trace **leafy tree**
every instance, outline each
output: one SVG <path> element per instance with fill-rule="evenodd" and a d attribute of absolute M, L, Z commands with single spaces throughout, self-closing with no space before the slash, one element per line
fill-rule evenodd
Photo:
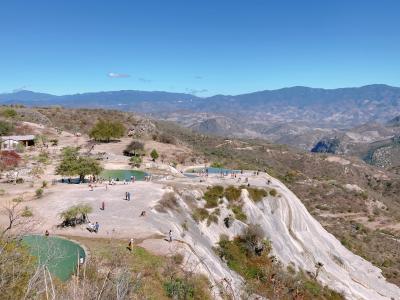
<path fill-rule="evenodd" d="M 13 125 L 9 122 L 0 120 L 0 136 L 2 135 L 6 135 L 10 134 L 13 129 Z"/>
<path fill-rule="evenodd" d="M 90 131 L 89 136 L 95 140 L 95 141 L 104 142 L 109 142 L 113 138 L 119 138 L 123 136 L 125 131 L 125 129 L 122 123 L 118 121 L 106 120 L 99 120 Z"/>
<path fill-rule="evenodd" d="M 77 174 L 79 175 L 81 183 L 82 182 L 83 182 L 86 175 L 99 175 L 103 169 L 99 163 L 98 161 L 93 158 L 87 157 L 79 157 L 78 162 Z"/>
<path fill-rule="evenodd" d="M 64 176 L 73 176 L 77 174 L 78 165 L 77 167 L 78 159 L 78 154 L 79 156 L 78 148 L 72 147 L 64 147 L 62 151 L 62 159 L 60 163 L 57 167 L 56 170 L 56 174 L 58 174 Z"/>
<path fill-rule="evenodd" d="M 153 149 L 150 154 L 150 155 L 154 162 L 158 157 L 159 157 L 159 155 L 157 151 L 155 150 L 157 149 Z"/>
<path fill-rule="evenodd" d="M 78 204 L 67 209 L 60 213 L 60 217 L 61 217 L 63 221 L 62 225 L 65 226 L 75 226 L 76 224 L 80 224 L 86 222 L 87 220 L 87 215 L 93 211 L 91 210 L 93 210 L 91 206 L 87 204 Z"/>
<path fill-rule="evenodd" d="M 101 174 L 102 168 L 98 161 L 93 158 L 88 157 L 80 155 L 78 148 L 70 147 L 65 147 L 62 152 L 62 159 L 60 163 L 56 169 L 56 174 L 64 176 L 70 176 L 79 175 L 80 183 L 84 181 L 85 176 L 90 175 L 96 175 Z"/>

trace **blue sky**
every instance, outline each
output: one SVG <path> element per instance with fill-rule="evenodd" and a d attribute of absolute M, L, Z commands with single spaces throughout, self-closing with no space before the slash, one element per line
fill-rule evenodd
<path fill-rule="evenodd" d="M 350 1 L 266 0 L 203 0 L 81 1 L 70 0 L 66 1 L 25 1 L 12 0 L 0 2 L 0 93 L 23 89 L 60 94 L 95 91 L 130 89 L 147 90 L 160 90 L 196 93 L 199 97 L 215 94 L 233 94 L 298 85 L 328 88 L 366 85 L 374 82 L 400 86 L 400 0 L 354 0 Z"/>

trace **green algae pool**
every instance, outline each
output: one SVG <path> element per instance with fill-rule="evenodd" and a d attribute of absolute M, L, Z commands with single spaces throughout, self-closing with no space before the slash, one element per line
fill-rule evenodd
<path fill-rule="evenodd" d="M 23 242 L 28 247 L 30 254 L 36 257 L 39 264 L 46 264 L 50 272 L 61 280 L 64 281 L 68 280 L 75 271 L 80 258 L 86 259 L 86 255 L 84 249 L 78 244 L 72 241 L 62 238 L 54 236 L 50 236 L 48 237 L 40 235 L 29 235 L 22 238 Z"/>
<path fill-rule="evenodd" d="M 121 181 L 125 180 L 130 181 L 131 177 L 131 176 L 135 176 L 137 181 L 138 180 L 143 180 L 145 176 L 149 175 L 148 174 L 142 171 L 136 170 L 105 170 L 99 175 L 105 180 L 109 180 L 110 178 Z"/>

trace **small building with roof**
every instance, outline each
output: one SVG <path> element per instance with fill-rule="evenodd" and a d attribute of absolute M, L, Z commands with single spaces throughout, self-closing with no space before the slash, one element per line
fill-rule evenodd
<path fill-rule="evenodd" d="M 17 135 L 13 136 L 1 136 L 0 139 L 0 149 L 3 150 L 15 150 L 19 144 L 20 144 L 26 147 L 29 146 L 34 146 L 35 144 L 35 136 L 33 135 Z"/>

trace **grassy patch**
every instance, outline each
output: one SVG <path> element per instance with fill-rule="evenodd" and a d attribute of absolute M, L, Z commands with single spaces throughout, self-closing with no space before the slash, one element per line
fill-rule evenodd
<path fill-rule="evenodd" d="M 280 264 L 274 262 L 269 256 L 271 247 L 268 242 L 264 241 L 264 250 L 260 252 L 256 250 L 256 246 L 262 242 L 254 230 L 248 230 L 243 236 L 239 236 L 232 240 L 228 240 L 226 236 L 221 238 L 216 249 L 217 254 L 222 258 L 226 260 L 228 267 L 240 274 L 245 279 L 247 289 L 249 293 L 256 293 L 267 298 L 274 299 L 327 299 L 331 300 L 344 299 L 343 296 L 325 287 L 321 286 L 318 282 L 302 273 L 298 273 L 292 270 L 290 272 L 282 268 Z"/>
<path fill-rule="evenodd" d="M 277 190 L 273 188 L 273 189 L 270 190 L 269 193 L 271 196 L 276 197 L 278 194 Z"/>
<path fill-rule="evenodd" d="M 33 215 L 33 213 L 28 206 L 25 206 L 25 207 L 21 214 L 22 217 L 32 217 Z"/>
<path fill-rule="evenodd" d="M 209 217 L 209 212 L 204 208 L 196 208 L 193 212 L 192 216 L 194 220 L 198 223 L 202 221 L 203 221 Z"/>
<path fill-rule="evenodd" d="M 258 202 L 262 200 L 263 198 L 268 196 L 268 191 L 264 190 L 266 189 L 253 188 L 247 187 L 249 188 L 245 188 L 248 190 L 250 198 L 251 199 L 255 202 Z"/>
<path fill-rule="evenodd" d="M 226 197 L 228 201 L 236 201 L 240 198 L 241 194 L 241 189 L 237 188 L 234 186 L 230 186 L 226 188 L 224 192 L 224 196 Z"/>
<path fill-rule="evenodd" d="M 177 299 L 211 299 L 209 292 L 209 282 L 204 276 L 187 273 L 180 266 L 183 260 L 182 256 L 178 254 L 167 257 L 157 256 L 140 247 L 134 246 L 132 251 L 128 251 L 126 241 L 111 239 L 103 239 L 74 237 L 74 239 L 84 244 L 89 248 L 91 255 L 91 262 L 95 262 L 96 267 L 91 270 L 87 270 L 86 276 L 90 278 L 90 284 L 98 282 L 100 289 L 105 281 L 107 284 L 105 287 L 103 295 L 104 299 L 111 299 L 115 297 L 115 287 L 111 285 L 117 280 L 118 276 L 114 278 L 118 273 L 118 270 L 123 269 L 127 271 L 127 279 L 133 280 L 130 285 L 129 299 L 168 299 L 172 298 Z M 103 281 L 108 276 L 110 280 Z M 113 272 L 108 273 L 109 269 Z"/>
<path fill-rule="evenodd" d="M 242 207 L 241 205 L 233 205 L 230 207 L 235 216 L 236 219 L 241 221 L 244 222 L 247 220 L 247 217 L 245 213 L 243 212 Z"/>
<path fill-rule="evenodd" d="M 217 186 L 209 187 L 207 190 L 204 195 L 204 198 L 207 203 L 206 204 L 206 208 L 210 208 L 217 207 L 218 205 L 218 200 L 223 197 L 224 193 L 224 189 L 222 186 L 216 185 Z"/>

